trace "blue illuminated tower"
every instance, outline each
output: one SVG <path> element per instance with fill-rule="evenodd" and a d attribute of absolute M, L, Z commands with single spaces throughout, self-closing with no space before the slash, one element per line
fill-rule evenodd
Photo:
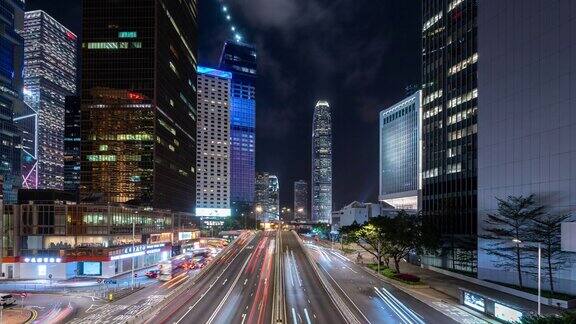
<path fill-rule="evenodd" d="M 232 72 L 232 78 L 230 94 L 230 135 L 231 139 L 230 154 L 230 200 L 234 215 L 249 211 L 253 205 L 254 199 L 255 165 L 255 114 L 256 110 L 255 91 L 255 84 L 257 73 L 256 51 L 253 46 L 243 43 L 231 41 L 227 41 L 224 45 L 220 61 L 220 69 L 225 71 Z"/>

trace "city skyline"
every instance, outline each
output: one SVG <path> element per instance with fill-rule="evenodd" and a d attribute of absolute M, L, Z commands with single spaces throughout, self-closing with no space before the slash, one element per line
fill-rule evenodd
<path fill-rule="evenodd" d="M 369 6 L 355 6 L 351 3 L 339 3 L 333 6 L 323 4 L 325 16 L 317 17 L 307 12 L 307 4 L 299 2 L 282 15 L 276 12 L 273 5 L 258 8 L 255 0 L 249 0 L 245 8 L 235 3 L 229 3 L 230 8 L 243 32 L 243 41 L 255 45 L 257 49 L 267 48 L 257 56 L 261 62 L 262 72 L 258 77 L 256 126 L 256 169 L 273 171 L 280 179 L 281 205 L 293 205 L 292 183 L 300 179 L 310 181 L 310 135 L 312 127 L 312 107 L 319 98 L 327 98 L 333 106 L 334 141 L 340 144 L 334 147 L 334 208 L 340 208 L 352 201 L 376 201 L 378 197 L 378 182 L 372 180 L 378 177 L 378 115 L 381 107 L 390 106 L 405 97 L 405 87 L 419 83 L 421 64 L 412 64 L 420 59 L 422 45 L 412 39 L 421 37 L 421 7 L 419 1 L 382 1 Z M 224 41 L 232 37 L 218 1 L 199 1 L 200 29 L 213 31 L 199 34 L 199 64 L 212 67 L 218 67 Z M 77 34 L 82 40 L 79 0 L 61 0 L 54 2 L 39 0 L 27 0 L 27 10 L 44 9 Z M 304 16 L 302 23 L 289 28 L 286 17 Z M 365 53 L 359 50 L 352 55 L 335 44 L 345 44 L 347 48 L 368 48 Z M 362 30 L 373 30 L 377 33 L 363 45 Z M 328 25 L 312 28 L 317 20 L 325 18 Z M 347 153 L 349 146 L 357 149 L 355 158 Z M 299 36 L 311 32 L 311 36 L 302 38 L 297 47 L 295 43 Z M 351 18 L 351 14 L 367 17 L 359 22 Z M 272 17 L 282 16 L 283 25 L 274 22 Z M 375 56 L 379 57 L 373 66 L 365 63 Z M 336 69 L 336 62 L 343 62 L 347 69 Z M 330 65 L 320 64 L 319 57 L 326 57 Z M 303 48 L 311 48 L 314 55 L 308 57 Z M 346 86 L 341 86 L 332 80 L 346 80 Z M 295 47 L 300 48 L 295 55 L 287 55 Z M 355 93 L 370 93 L 370 97 L 356 96 Z M 336 22 L 338 16 L 347 17 L 344 21 Z M 404 30 L 401 34 L 391 31 L 398 28 Z M 277 38 L 277 31 L 285 36 Z M 386 77 L 393 74 L 395 78 Z"/>

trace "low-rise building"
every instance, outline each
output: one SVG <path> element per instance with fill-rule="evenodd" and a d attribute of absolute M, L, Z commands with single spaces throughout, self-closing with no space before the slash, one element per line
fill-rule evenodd
<path fill-rule="evenodd" d="M 31 202 L 22 204 L 4 205 L 2 209 L 4 218 L 1 273 L 5 279 L 66 279 L 79 276 L 102 277 L 111 277 L 132 270 L 132 259 L 136 269 L 154 265 L 159 261 L 167 259 L 181 251 L 180 246 L 199 238 L 199 230 L 190 228 L 190 215 L 146 208 L 131 208 L 123 206 L 55 203 L 35 203 Z"/>
<path fill-rule="evenodd" d="M 333 211 L 332 214 L 333 225 L 338 228 L 351 225 L 355 222 L 358 224 L 363 224 L 371 218 L 381 216 L 394 216 L 399 211 L 392 206 L 383 202 L 377 203 L 366 203 L 354 201 L 338 211 Z"/>

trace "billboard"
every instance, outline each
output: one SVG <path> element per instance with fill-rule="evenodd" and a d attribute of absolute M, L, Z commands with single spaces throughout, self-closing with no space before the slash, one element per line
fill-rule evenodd
<path fill-rule="evenodd" d="M 230 217 L 231 215 L 231 209 L 227 208 L 196 208 L 196 216 L 201 217 Z"/>

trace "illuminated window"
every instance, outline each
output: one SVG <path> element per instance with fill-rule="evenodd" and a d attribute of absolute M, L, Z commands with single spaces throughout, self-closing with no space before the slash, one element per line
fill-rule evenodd
<path fill-rule="evenodd" d="M 136 38 L 137 36 L 137 32 L 135 31 L 122 31 L 118 32 L 118 37 L 121 38 Z"/>

